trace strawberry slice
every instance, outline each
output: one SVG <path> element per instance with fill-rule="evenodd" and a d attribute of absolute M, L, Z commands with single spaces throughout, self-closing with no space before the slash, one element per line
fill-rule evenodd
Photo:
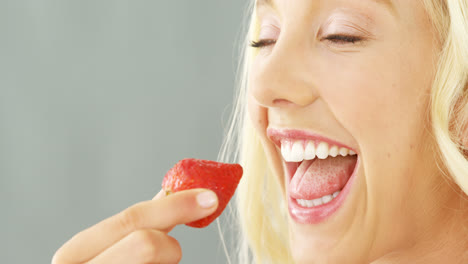
<path fill-rule="evenodd" d="M 172 193 L 184 190 L 196 188 L 204 188 L 212 190 L 217 194 L 219 203 L 216 211 L 211 215 L 193 222 L 187 223 L 186 225 L 199 228 L 206 227 L 220 215 L 233 195 L 243 174 L 243 168 L 238 164 L 233 164 L 223 163 L 207 160 L 194 159 L 190 158 L 181 160 L 172 168 L 168 171 L 163 180 L 162 187 L 166 191 L 166 196 Z"/>

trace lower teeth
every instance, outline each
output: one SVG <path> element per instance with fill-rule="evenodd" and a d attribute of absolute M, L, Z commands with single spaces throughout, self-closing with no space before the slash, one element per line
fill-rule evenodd
<path fill-rule="evenodd" d="M 316 199 L 310 200 L 297 199 L 297 203 L 302 206 L 305 207 L 312 207 L 317 206 L 328 203 L 338 196 L 338 195 L 340 192 L 341 191 L 336 191 L 335 193 L 321 197 Z"/>

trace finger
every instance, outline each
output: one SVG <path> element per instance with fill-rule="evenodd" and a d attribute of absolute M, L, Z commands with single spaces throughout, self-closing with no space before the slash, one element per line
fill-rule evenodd
<path fill-rule="evenodd" d="M 211 191 L 202 189 L 191 189 L 193 190 L 182 191 L 172 194 L 162 199 L 153 200 L 141 202 L 132 206 L 121 212 L 75 235 L 58 250 L 54 258 L 63 260 L 67 263 L 79 263 L 88 261 L 118 241 L 132 232 L 141 229 L 149 229 L 164 230 L 169 229 L 176 225 L 188 223 L 205 217 L 213 213 L 217 209 L 218 201 L 215 193 Z M 204 207 L 197 201 L 202 201 L 204 196 L 206 201 L 212 201 L 211 205 L 206 202 Z"/>
<path fill-rule="evenodd" d="M 124 264 L 133 263 L 137 264 L 142 263 L 179 263 L 182 256 L 182 251 L 180 245 L 176 239 L 160 231 L 148 229 L 134 231 L 133 232 L 103 252 L 87 263 L 88 264 L 108 263 L 119 264 Z"/>
<path fill-rule="evenodd" d="M 162 188 L 153 198 L 152 200 L 156 200 L 166 196 L 165 193 L 165 192 Z"/>
<path fill-rule="evenodd" d="M 165 190 L 161 189 L 161 190 L 157 195 L 156 193 L 156 197 L 155 195 L 152 200 L 155 200 L 160 199 L 166 196 L 166 194 Z M 173 226 L 160 230 L 163 231 L 166 233 L 170 232 L 175 226 L 174 224 Z"/>

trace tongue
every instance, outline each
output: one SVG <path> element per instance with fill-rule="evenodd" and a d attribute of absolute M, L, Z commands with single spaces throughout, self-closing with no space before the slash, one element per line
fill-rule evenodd
<path fill-rule="evenodd" d="M 307 160 L 302 162 L 296 171 L 289 185 L 290 194 L 293 198 L 311 200 L 342 190 L 352 173 L 357 160 L 357 156 L 348 156 L 344 157 L 338 156 L 337 158 L 329 157 L 325 159 L 321 159 Z"/>

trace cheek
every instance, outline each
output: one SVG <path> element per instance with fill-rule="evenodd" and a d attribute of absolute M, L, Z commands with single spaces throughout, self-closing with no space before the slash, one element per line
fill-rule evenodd
<path fill-rule="evenodd" d="M 260 106 L 253 96 L 249 93 L 248 96 L 248 111 L 251 122 L 255 129 L 262 137 L 266 137 L 266 134 L 265 134 L 268 123 L 268 118 L 267 109 L 264 107 Z"/>
<path fill-rule="evenodd" d="M 339 60 L 340 68 L 332 74 L 322 74 L 322 83 L 328 83 L 327 88 L 322 90 L 321 94 L 339 122 L 354 135 L 364 155 L 372 146 L 378 146 L 380 150 L 385 149 L 390 153 L 395 153 L 400 147 L 420 136 L 424 126 L 424 118 L 429 98 L 428 89 L 430 85 L 430 74 L 424 74 L 432 70 L 422 63 L 426 60 L 417 55 L 408 56 L 407 52 L 395 53 L 389 49 L 378 56 L 370 54 L 360 56 L 359 60 L 350 59 L 348 64 L 344 59 Z M 339 68 L 331 65 L 324 68 Z M 421 69 L 418 74 L 414 69 Z M 334 63 L 332 59 L 326 63 Z"/>
<path fill-rule="evenodd" d="M 358 136 L 368 131 L 368 127 L 363 127 L 362 124 L 373 124 L 381 127 L 388 125 L 388 119 L 396 113 L 385 109 L 396 109 L 400 95 L 395 88 L 400 85 L 398 82 L 400 78 L 395 70 L 388 62 L 381 64 L 369 59 L 364 55 L 358 55 L 359 59 L 330 58 L 323 63 L 328 64 L 323 69 L 335 69 L 332 71 L 320 73 L 321 78 L 324 78 L 319 82 L 327 84 L 326 89 L 322 89 L 321 94 L 331 110 L 335 115 L 339 122 L 349 129 L 353 135 Z"/>
<path fill-rule="evenodd" d="M 254 76 L 257 76 L 257 70 L 255 70 L 259 67 L 258 60 L 254 60 L 254 64 L 252 65 L 252 69 L 250 73 L 248 83 L 250 84 L 247 93 L 247 109 L 250 120 L 255 129 L 260 135 L 265 134 L 266 129 L 268 125 L 268 113 L 266 107 L 260 105 L 256 98 L 254 93 L 255 89 L 253 89 L 252 83 L 254 83 Z"/>
<path fill-rule="evenodd" d="M 366 181 L 373 198 L 398 193 L 411 193 L 407 191 L 411 185 L 407 181 L 417 181 L 419 176 L 425 168 L 421 160 L 431 160 L 431 154 L 425 150 L 424 146 L 427 142 L 427 108 L 429 104 L 429 92 L 432 69 L 427 55 L 431 54 L 430 47 L 420 46 L 417 51 L 409 45 L 402 43 L 403 48 L 398 52 L 387 49 L 378 56 L 374 55 L 347 63 L 341 60 L 340 70 L 322 81 L 330 84 L 322 91 L 322 95 L 339 122 L 354 136 L 359 145 L 362 155 Z M 382 199 L 373 199 L 374 203 Z"/>
<path fill-rule="evenodd" d="M 267 138 L 266 131 L 268 124 L 268 113 L 267 108 L 260 106 L 251 94 L 248 95 L 248 110 L 250 119 L 253 126 L 261 141 L 261 142 L 265 156 L 273 174 L 273 177 L 279 181 L 283 195 L 285 195 L 284 190 L 285 183 L 283 176 L 282 159 L 276 146 Z"/>

